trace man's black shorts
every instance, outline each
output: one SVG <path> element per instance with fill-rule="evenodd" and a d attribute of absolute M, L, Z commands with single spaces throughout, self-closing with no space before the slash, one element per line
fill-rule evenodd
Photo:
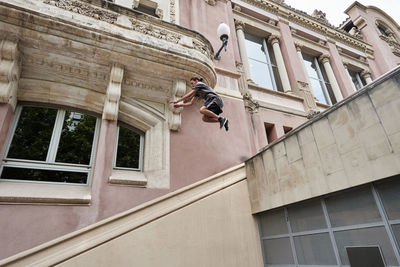
<path fill-rule="evenodd" d="M 223 112 L 219 106 L 214 102 L 210 104 L 207 108 L 207 109 L 211 111 L 217 115 L 221 114 Z"/>

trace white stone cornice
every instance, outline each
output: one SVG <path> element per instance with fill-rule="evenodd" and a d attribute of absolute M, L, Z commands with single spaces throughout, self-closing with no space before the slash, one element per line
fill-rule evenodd
<path fill-rule="evenodd" d="M 18 84 L 20 76 L 21 70 L 21 63 L 19 55 L 18 42 L 11 41 L 7 40 L 1 40 L 0 45 L 0 103 L 6 103 L 11 105 L 15 109 L 17 101 L 17 94 Z"/>
<path fill-rule="evenodd" d="M 243 1 L 257 7 L 277 15 L 280 16 L 280 21 L 282 22 L 286 21 L 295 23 L 304 26 L 308 29 L 318 32 L 331 37 L 338 41 L 345 43 L 359 49 L 365 50 L 369 53 L 373 54 L 372 47 L 361 39 L 357 39 L 357 38 L 343 31 L 340 31 L 332 26 L 308 15 L 300 12 L 288 6 L 283 3 L 278 4 L 273 1 L 255 0 L 241 0 Z"/>
<path fill-rule="evenodd" d="M 109 84 L 107 90 L 106 99 L 104 104 L 103 115 L 103 119 L 112 120 L 117 120 L 118 116 L 119 104 L 119 100 L 121 96 L 121 92 L 122 82 L 124 70 L 124 66 L 117 63 L 114 63 L 111 70 Z"/>

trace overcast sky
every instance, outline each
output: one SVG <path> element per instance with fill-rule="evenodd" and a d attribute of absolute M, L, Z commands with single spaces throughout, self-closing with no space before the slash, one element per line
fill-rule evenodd
<path fill-rule="evenodd" d="M 335 26 L 339 26 L 348 16 L 343 12 L 356 0 L 289 0 L 285 0 L 285 4 L 286 3 L 295 8 L 301 10 L 310 14 L 316 9 L 323 11 L 326 15 L 329 22 Z M 385 12 L 395 20 L 400 25 L 400 0 L 359 0 L 357 1 L 365 6 L 371 5 L 379 8 Z"/>

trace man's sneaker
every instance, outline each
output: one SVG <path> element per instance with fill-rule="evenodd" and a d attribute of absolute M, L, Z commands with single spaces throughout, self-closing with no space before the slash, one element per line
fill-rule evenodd
<path fill-rule="evenodd" d="M 229 122 L 227 118 L 225 118 L 225 121 L 224 126 L 226 131 L 230 130 L 229 129 L 228 122 Z"/>
<path fill-rule="evenodd" d="M 225 126 L 228 120 L 227 119 L 223 117 L 219 117 L 218 119 L 220 124 L 220 129 Z"/>

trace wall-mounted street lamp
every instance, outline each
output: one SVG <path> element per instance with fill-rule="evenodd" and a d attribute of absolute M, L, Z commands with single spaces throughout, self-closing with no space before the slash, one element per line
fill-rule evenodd
<path fill-rule="evenodd" d="M 220 60 L 221 58 L 220 53 L 223 48 L 226 51 L 228 40 L 230 33 L 230 29 L 228 25 L 224 23 L 222 23 L 218 26 L 217 31 L 217 33 L 221 40 L 222 41 L 222 45 L 215 55 L 214 58 L 216 60 Z"/>

